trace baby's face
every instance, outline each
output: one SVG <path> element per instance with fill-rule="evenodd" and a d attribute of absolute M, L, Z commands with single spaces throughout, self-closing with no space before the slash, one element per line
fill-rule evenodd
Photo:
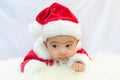
<path fill-rule="evenodd" d="M 77 47 L 78 39 L 77 41 L 74 37 L 68 36 L 59 36 L 55 37 L 47 39 L 47 41 L 45 43 L 46 46 L 52 59 L 57 60 L 63 62 L 69 61 L 68 60 L 69 58 L 73 56 L 75 56 L 73 55 L 77 52 L 75 51 L 76 49 L 76 45 Z"/>

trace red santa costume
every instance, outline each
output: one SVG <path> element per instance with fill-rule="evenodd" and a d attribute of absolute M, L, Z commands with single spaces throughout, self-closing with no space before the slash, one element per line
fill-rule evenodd
<path fill-rule="evenodd" d="M 78 40 L 80 40 L 81 32 L 81 28 L 80 24 L 77 19 L 70 10 L 66 7 L 60 4 L 55 2 L 50 6 L 44 9 L 37 15 L 36 20 L 36 21 L 30 24 L 29 31 L 35 35 L 39 36 L 38 40 L 36 41 L 34 46 L 32 50 L 30 50 L 28 54 L 25 57 L 22 63 L 21 64 L 21 72 L 27 71 L 31 71 L 31 72 L 43 67 L 47 65 L 54 65 L 54 61 L 51 58 L 48 52 L 46 46 L 45 48 L 44 41 L 48 40 L 46 39 L 52 37 L 59 35 L 73 36 L 74 37 Z M 85 66 L 91 62 L 90 58 L 86 52 L 82 47 L 81 49 L 81 42 L 79 41 L 76 48 L 76 54 L 72 57 L 71 57 L 67 63 L 67 64 L 71 66 L 75 61 L 80 61 L 85 64 Z"/>

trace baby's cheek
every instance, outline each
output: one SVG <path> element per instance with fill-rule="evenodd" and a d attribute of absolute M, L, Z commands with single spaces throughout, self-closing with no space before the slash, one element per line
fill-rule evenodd
<path fill-rule="evenodd" d="M 69 53 L 69 57 L 71 57 L 75 55 L 75 53 L 76 52 L 72 51 L 70 52 Z"/>

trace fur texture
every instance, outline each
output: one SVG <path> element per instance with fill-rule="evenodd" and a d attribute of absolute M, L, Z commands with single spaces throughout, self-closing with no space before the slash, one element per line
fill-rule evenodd
<path fill-rule="evenodd" d="M 90 63 L 88 67 L 84 72 L 78 73 L 76 73 L 72 71 L 71 70 L 71 69 L 67 67 L 69 66 L 64 65 L 64 64 L 60 66 L 56 65 L 52 67 L 47 66 L 42 69 L 40 69 L 33 73 L 26 73 L 22 74 L 19 69 L 20 65 L 19 64 L 21 63 L 22 59 L 15 59 L 3 61 L 0 61 L 0 80 L 120 80 L 120 55 L 107 55 L 111 53 L 109 53 L 107 54 L 102 52 L 101 54 L 101 51 L 99 55 L 99 53 L 97 53 L 93 55 L 92 56 L 92 60 L 93 58 L 91 65 Z"/>

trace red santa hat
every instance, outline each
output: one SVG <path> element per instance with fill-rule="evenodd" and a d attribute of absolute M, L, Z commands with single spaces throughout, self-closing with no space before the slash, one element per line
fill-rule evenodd
<path fill-rule="evenodd" d="M 72 36 L 79 40 L 81 35 L 81 31 L 80 30 L 81 28 L 79 23 L 77 19 L 71 11 L 66 7 L 56 2 L 54 3 L 50 6 L 42 10 L 36 17 L 36 21 L 30 24 L 29 30 L 32 34 L 36 35 L 41 36 L 37 42 L 35 43 L 34 50 L 37 54 L 38 52 L 38 55 L 43 56 L 43 58 L 48 58 L 49 56 L 49 54 L 45 54 L 47 51 L 44 46 L 43 44 L 43 40 L 44 41 L 48 40 L 46 39 L 52 37 L 59 35 L 65 35 Z M 40 53 L 45 53 L 43 54 Z"/>
<path fill-rule="evenodd" d="M 42 10 L 36 17 L 36 21 L 30 24 L 29 30 L 32 34 L 42 36 L 43 40 L 45 41 L 47 38 L 59 35 L 67 35 L 75 37 L 77 39 L 79 39 L 81 34 L 80 29 L 80 24 L 79 24 L 77 19 L 70 10 L 66 7 L 56 2 L 54 3 L 50 6 Z"/>

